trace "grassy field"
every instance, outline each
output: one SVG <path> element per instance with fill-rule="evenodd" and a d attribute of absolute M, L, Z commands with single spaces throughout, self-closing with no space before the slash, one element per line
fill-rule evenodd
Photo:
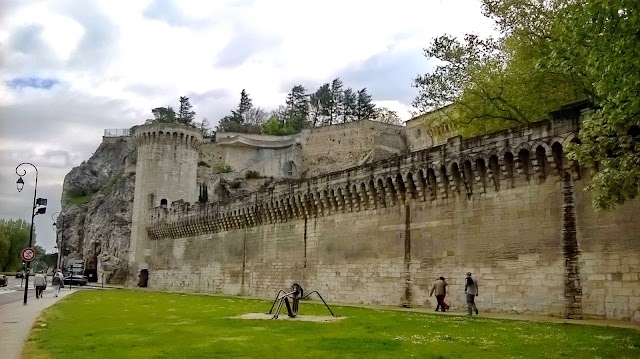
<path fill-rule="evenodd" d="M 225 297 L 119 290 L 87 291 L 78 292 L 65 298 L 45 311 L 36 324 L 27 343 L 24 359 L 86 358 L 264 358 L 291 357 L 300 359 L 315 358 L 516 358 L 640 358 L 640 331 L 624 329 L 565 324 L 554 324 L 488 319 L 480 317 L 452 316 L 425 313 L 332 306 L 332 310 L 344 319 L 333 322 L 311 322 L 280 320 L 246 320 L 232 317 L 249 313 L 266 313 L 272 302 Z M 329 315 L 325 306 L 302 301 L 300 315 Z"/>

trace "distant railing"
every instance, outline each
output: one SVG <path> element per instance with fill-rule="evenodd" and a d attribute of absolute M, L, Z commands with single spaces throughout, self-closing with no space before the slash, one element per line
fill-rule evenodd
<path fill-rule="evenodd" d="M 131 130 L 128 128 L 125 129 L 106 129 L 105 128 L 103 137 L 126 137 L 131 136 Z"/>

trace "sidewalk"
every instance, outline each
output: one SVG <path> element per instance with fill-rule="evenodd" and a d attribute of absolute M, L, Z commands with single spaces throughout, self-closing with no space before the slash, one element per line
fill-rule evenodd
<path fill-rule="evenodd" d="M 21 300 L 0 306 L 0 356 L 4 359 L 20 359 L 23 348 L 27 340 L 32 328 L 40 314 L 47 308 L 66 296 L 76 291 L 74 290 L 68 290 L 69 286 L 61 290 L 57 298 L 53 298 L 53 288 L 49 285 L 40 299 L 35 299 L 35 290 L 30 286 L 28 293 L 27 305 L 24 305 L 22 298 Z M 24 290 L 24 288 L 17 287 L 16 289 Z"/>

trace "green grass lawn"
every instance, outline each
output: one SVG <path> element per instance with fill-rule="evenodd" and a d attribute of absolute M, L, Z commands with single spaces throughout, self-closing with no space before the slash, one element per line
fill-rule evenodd
<path fill-rule="evenodd" d="M 119 290 L 89 290 L 78 292 L 63 299 L 45 311 L 36 324 L 27 343 L 24 358 L 48 358 L 281 358 L 410 358 L 640 358 L 640 332 L 628 329 L 565 324 L 553 324 L 505 320 L 485 319 L 481 317 L 450 316 L 426 313 L 333 306 L 332 311 L 345 319 L 333 322 L 311 322 L 280 320 L 245 320 L 231 317 L 249 313 L 266 313 L 272 304 L 267 301 L 225 297 Z M 330 315 L 322 304 L 301 302 L 299 315 Z"/>

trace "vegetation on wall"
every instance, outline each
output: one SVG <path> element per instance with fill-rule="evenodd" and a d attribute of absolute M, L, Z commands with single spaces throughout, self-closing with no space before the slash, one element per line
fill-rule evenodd
<path fill-rule="evenodd" d="M 640 109 L 640 45 L 637 30 L 640 26 L 640 11 L 635 0 L 602 1 L 555 0 L 549 1 L 527 0 L 483 0 L 483 13 L 494 20 L 500 33 L 500 38 L 482 39 L 475 35 L 468 35 L 462 40 L 446 35 L 434 39 L 425 51 L 425 56 L 443 62 L 430 73 L 417 77 L 413 82 L 420 92 L 412 104 L 420 114 L 440 109 L 451 125 L 467 135 L 473 135 L 543 119 L 553 110 L 565 103 L 585 98 L 595 105 L 595 113 L 582 124 L 579 143 L 570 146 L 568 156 L 585 165 L 592 165 L 599 169 L 588 188 L 593 194 L 595 208 L 609 209 L 637 196 L 640 184 Z"/>
<path fill-rule="evenodd" d="M 248 170 L 247 172 L 246 170 L 245 177 L 247 179 L 256 179 L 261 177 L 259 172 L 254 170 Z"/>
<path fill-rule="evenodd" d="M 217 174 L 224 173 L 229 173 L 233 171 L 232 167 L 230 165 L 226 164 L 219 164 L 215 166 L 215 171 Z"/>

